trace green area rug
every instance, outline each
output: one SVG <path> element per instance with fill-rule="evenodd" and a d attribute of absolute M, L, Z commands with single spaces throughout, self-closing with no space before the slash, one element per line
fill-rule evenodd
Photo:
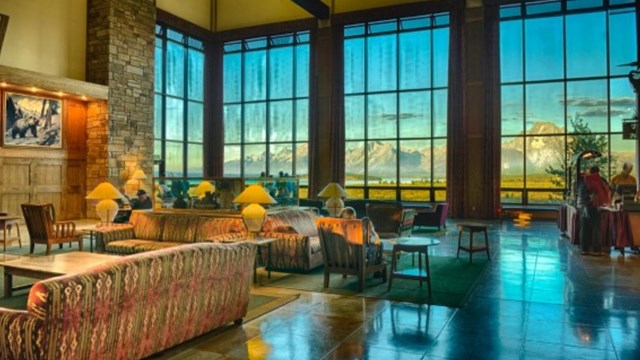
<path fill-rule="evenodd" d="M 261 285 L 266 286 L 278 287 L 320 292 L 368 297 L 423 304 L 441 305 L 451 307 L 462 307 L 474 287 L 475 283 L 486 267 L 487 259 L 475 259 L 471 265 L 466 256 L 461 258 L 430 256 L 430 264 L 432 291 L 433 296 L 429 297 L 427 284 L 423 282 L 422 287 L 417 280 L 394 279 L 391 290 L 387 291 L 388 283 L 382 283 L 382 278 L 373 278 L 371 274 L 367 277 L 365 291 L 357 293 L 358 279 L 354 276 L 349 276 L 345 279 L 339 274 L 331 274 L 329 288 L 323 288 L 323 269 L 319 268 L 305 274 L 272 273 L 272 280 Z M 412 267 L 410 254 L 404 254 L 399 262 L 398 269 L 404 269 Z"/>

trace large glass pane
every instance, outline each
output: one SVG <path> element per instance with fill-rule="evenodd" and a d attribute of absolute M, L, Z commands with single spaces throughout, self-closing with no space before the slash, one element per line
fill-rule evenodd
<path fill-rule="evenodd" d="M 552 134 L 564 132 L 564 92 L 563 83 L 545 83 L 543 84 L 531 84 L 526 86 L 526 107 L 527 111 L 526 118 L 527 134 Z"/>
<path fill-rule="evenodd" d="M 502 86 L 501 91 L 501 97 L 502 135 L 513 135 L 522 134 L 524 131 L 524 110 L 523 85 L 508 85 L 506 86 Z"/>
<path fill-rule="evenodd" d="M 187 170 L 187 177 L 199 177 L 203 176 L 203 144 L 188 144 Z"/>
<path fill-rule="evenodd" d="M 576 131 L 571 122 L 581 118 L 591 132 L 608 132 L 607 85 L 607 80 L 594 80 L 592 81 L 573 81 L 567 83 L 567 111 L 569 131 Z"/>
<path fill-rule="evenodd" d="M 232 102 L 237 102 L 241 101 L 241 90 L 242 68 L 242 55 L 238 53 L 234 54 L 229 54 L 224 56 L 223 65 L 223 100 L 225 103 Z"/>
<path fill-rule="evenodd" d="M 184 141 L 184 102 L 182 99 L 178 99 L 167 97 L 166 100 L 166 139 L 171 140 Z"/>
<path fill-rule="evenodd" d="M 227 105 L 223 107 L 224 116 L 224 143 L 240 143 L 241 141 L 242 126 L 241 119 L 241 105 Z"/>
<path fill-rule="evenodd" d="M 397 180 L 397 157 L 396 159 L 397 148 L 396 141 L 370 141 L 367 145 L 367 172 L 368 170 L 367 183 L 370 186 L 396 184 Z"/>
<path fill-rule="evenodd" d="M 433 87 L 446 87 L 448 83 L 449 47 L 449 28 L 440 28 L 432 31 L 433 39 Z"/>
<path fill-rule="evenodd" d="M 287 144 L 276 144 L 270 146 L 269 167 L 271 174 L 279 174 L 280 172 L 291 175 L 293 172 L 293 147 L 291 143 Z"/>
<path fill-rule="evenodd" d="M 203 142 L 203 106 L 201 103 L 193 102 L 188 102 L 188 115 L 187 140 L 190 142 Z"/>
<path fill-rule="evenodd" d="M 188 95 L 189 99 L 203 101 L 204 83 L 204 55 L 200 50 L 188 49 Z"/>
<path fill-rule="evenodd" d="M 309 147 L 308 143 L 298 143 L 295 147 L 295 170 L 294 175 L 298 175 L 300 180 L 300 184 L 308 184 L 309 164 L 308 147 Z"/>
<path fill-rule="evenodd" d="M 422 89 L 430 87 L 431 83 L 431 52 L 430 31 L 417 31 L 399 34 L 400 48 L 399 54 L 400 58 L 399 72 L 400 80 L 400 89 Z"/>
<path fill-rule="evenodd" d="M 239 145 L 235 145 L 231 146 L 227 145 L 224 148 L 224 166 L 223 171 L 225 177 L 241 177 L 241 148 Z"/>
<path fill-rule="evenodd" d="M 524 137 L 518 136 L 520 137 L 506 137 L 502 138 L 501 147 L 501 187 L 506 188 L 520 188 L 524 186 Z"/>
<path fill-rule="evenodd" d="M 282 48 L 274 48 L 269 53 L 269 99 L 275 99 L 289 98 L 293 97 L 293 47 L 284 47 Z"/>
<path fill-rule="evenodd" d="M 430 191 L 421 189 L 402 189 L 401 192 L 401 201 L 416 201 L 427 202 L 431 201 L 430 196 Z"/>
<path fill-rule="evenodd" d="M 154 86 L 156 92 L 162 92 L 163 83 L 164 79 L 163 56 L 163 40 L 160 38 L 156 38 L 155 43 L 155 88 Z"/>
<path fill-rule="evenodd" d="M 302 45 L 296 46 L 296 60 L 295 67 L 296 65 L 295 79 L 296 90 L 295 97 L 309 97 L 309 79 L 310 63 L 309 44 Z"/>
<path fill-rule="evenodd" d="M 348 39 L 344 41 L 344 90 L 345 94 L 358 93 L 364 92 L 365 71 L 364 60 L 364 38 L 358 38 L 356 39 Z"/>
<path fill-rule="evenodd" d="M 396 90 L 397 86 L 397 59 L 396 54 L 397 48 L 396 37 L 395 33 L 390 35 L 371 36 L 367 38 L 367 91 L 373 92 L 378 91 Z"/>
<path fill-rule="evenodd" d="M 613 134 L 610 136 L 611 154 L 611 175 L 614 175 L 618 173 L 622 170 L 622 163 L 627 162 L 633 164 L 635 163 L 635 141 L 633 140 L 623 139 L 621 134 Z M 632 172 L 632 175 L 637 178 L 638 171 L 634 168 Z"/>
<path fill-rule="evenodd" d="M 591 13 L 566 16 L 566 31 L 567 77 L 605 76 L 607 71 L 606 48 L 606 14 L 602 12 Z"/>
<path fill-rule="evenodd" d="M 610 120 L 611 124 L 611 131 L 620 132 L 622 131 L 622 123 L 625 119 L 629 119 L 633 118 L 636 111 L 636 96 L 629 82 L 626 78 L 610 79 L 610 110 L 611 116 Z"/>
<path fill-rule="evenodd" d="M 368 115 L 367 120 L 368 126 L 367 133 L 369 139 L 374 139 L 395 138 L 397 135 L 397 113 L 396 94 L 391 94 L 369 95 L 367 98 L 367 107 Z"/>
<path fill-rule="evenodd" d="M 179 142 L 174 142 L 167 141 L 165 144 L 166 153 L 165 164 L 165 168 L 167 177 L 180 177 L 184 176 L 184 144 Z"/>
<path fill-rule="evenodd" d="M 244 100 L 247 101 L 262 100 L 266 99 L 266 51 L 261 51 L 245 52 L 244 86 Z"/>
<path fill-rule="evenodd" d="M 404 140 L 400 142 L 400 184 L 408 186 L 430 186 L 431 172 L 431 144 L 430 140 Z"/>
<path fill-rule="evenodd" d="M 621 67 L 618 65 L 630 63 L 637 60 L 637 43 L 636 28 L 637 28 L 635 11 L 631 10 L 627 11 L 611 12 L 609 20 L 609 41 L 610 75 L 620 75 L 627 74 L 634 67 Z"/>
<path fill-rule="evenodd" d="M 353 140 L 362 139 L 366 136 L 364 135 L 365 125 L 365 117 L 364 96 L 357 95 L 355 96 L 347 96 L 344 98 L 345 116 L 345 138 L 348 140 Z"/>
<path fill-rule="evenodd" d="M 563 199 L 563 191 L 528 191 L 528 204 L 558 204 L 562 203 Z"/>
<path fill-rule="evenodd" d="M 394 189 L 388 190 L 390 189 L 386 189 L 372 188 L 374 189 L 369 189 L 369 199 L 382 200 L 395 200 L 396 198 L 396 190 Z"/>
<path fill-rule="evenodd" d="M 266 171 L 266 145 L 245 145 L 244 148 L 244 157 L 243 161 L 244 165 L 244 177 L 258 177 L 261 173 Z"/>
<path fill-rule="evenodd" d="M 559 34 L 563 34 L 562 16 L 550 17 L 528 19 L 525 23 L 525 43 L 526 79 L 530 81 L 533 80 L 542 80 L 562 78 L 564 74 L 564 44 L 563 37 Z"/>
<path fill-rule="evenodd" d="M 154 159 L 161 159 L 163 158 L 162 153 L 162 142 L 159 140 L 154 140 Z"/>
<path fill-rule="evenodd" d="M 552 175 L 547 172 L 550 167 L 554 169 L 563 169 L 566 160 L 565 151 L 565 144 L 564 135 L 558 136 L 535 136 L 527 137 L 526 144 L 526 164 L 525 162 L 527 176 L 525 184 L 527 188 L 564 188 L 564 178 L 560 178 Z"/>
<path fill-rule="evenodd" d="M 269 102 L 269 137 L 270 141 L 278 142 L 285 141 L 293 141 L 293 102 L 289 101 Z"/>
<path fill-rule="evenodd" d="M 347 141 L 345 144 L 345 185 L 348 186 L 364 185 L 365 167 L 365 145 L 363 141 Z"/>
<path fill-rule="evenodd" d="M 266 142 L 266 103 L 260 103 L 252 103 L 244 105 L 244 122 L 245 126 L 244 131 L 244 143 L 261 142 Z"/>
<path fill-rule="evenodd" d="M 399 115 L 400 137 L 403 138 L 431 137 L 431 91 L 421 91 L 419 92 L 405 92 L 400 94 L 400 108 Z"/>
<path fill-rule="evenodd" d="M 433 137 L 447 137 L 448 107 L 447 90 L 437 90 L 433 92 Z"/>
<path fill-rule="evenodd" d="M 447 149 L 447 143 L 446 139 L 434 139 L 433 142 L 432 156 L 433 158 L 433 187 L 446 187 Z"/>
<path fill-rule="evenodd" d="M 296 110 L 295 114 L 296 124 L 296 134 L 295 141 L 309 141 L 309 115 L 308 102 L 307 98 L 302 100 L 296 100 Z"/>
<path fill-rule="evenodd" d="M 184 96 L 184 79 L 185 71 L 184 67 L 185 63 L 185 49 L 182 45 L 169 41 L 167 42 L 166 57 L 166 92 L 167 94 L 181 97 Z"/>
<path fill-rule="evenodd" d="M 160 95 L 156 94 L 154 104 L 154 136 L 157 140 L 163 138 L 162 128 L 163 126 L 163 116 L 162 118 L 163 113 L 162 109 L 163 105 L 162 101 L 163 97 Z"/>
<path fill-rule="evenodd" d="M 502 21 L 500 24 L 500 72 L 501 80 L 504 82 L 523 81 L 523 53 L 522 20 L 513 20 L 511 21 Z"/>
<path fill-rule="evenodd" d="M 501 191 L 501 203 L 508 204 L 523 204 L 523 202 L 522 191 Z"/>

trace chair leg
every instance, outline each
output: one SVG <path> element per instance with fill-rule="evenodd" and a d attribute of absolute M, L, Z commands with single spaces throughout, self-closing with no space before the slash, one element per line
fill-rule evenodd
<path fill-rule="evenodd" d="M 34 242 L 30 242 L 30 253 L 33 254 L 34 252 L 35 243 Z"/>
<path fill-rule="evenodd" d="M 22 247 L 21 238 L 20 232 L 19 225 L 16 225 L 18 240 L 20 249 Z"/>
<path fill-rule="evenodd" d="M 470 240 L 469 247 L 469 263 L 472 263 L 473 249 L 473 231 L 470 232 L 470 237 L 469 242 Z"/>
<path fill-rule="evenodd" d="M 59 245 L 59 249 L 63 249 L 63 245 L 61 242 Z"/>
<path fill-rule="evenodd" d="M 358 275 L 359 281 L 358 288 L 358 292 L 360 292 L 364 291 L 365 283 L 365 279 L 364 275 L 360 274 Z"/>
<path fill-rule="evenodd" d="M 485 229 L 484 231 L 485 245 L 488 259 L 491 260 L 489 248 L 488 239 L 487 231 Z"/>
<path fill-rule="evenodd" d="M 345 279 L 347 278 L 347 275 L 346 274 L 342 274 L 342 278 Z"/>
<path fill-rule="evenodd" d="M 329 279 L 330 275 L 328 271 L 325 271 L 324 276 L 324 288 L 328 288 L 329 284 Z"/>
<path fill-rule="evenodd" d="M 421 288 L 422 286 L 422 277 L 421 279 L 422 271 L 422 257 L 421 253 L 418 253 L 418 261 L 419 265 L 418 267 L 419 271 L 418 273 L 420 277 L 419 278 L 419 284 Z"/>
<path fill-rule="evenodd" d="M 82 252 L 83 250 L 83 239 L 82 236 L 78 242 L 79 246 L 79 251 Z M 71 242 L 70 245 L 72 244 Z"/>
<path fill-rule="evenodd" d="M 46 255 L 50 255 L 51 245 L 52 244 L 47 243 L 46 246 Z"/>

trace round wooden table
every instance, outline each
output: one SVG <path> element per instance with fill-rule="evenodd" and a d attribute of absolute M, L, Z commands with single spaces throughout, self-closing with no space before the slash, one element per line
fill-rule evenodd
<path fill-rule="evenodd" d="M 388 287 L 388 292 L 391 288 L 392 284 L 394 278 L 399 278 L 411 280 L 418 280 L 422 287 L 422 281 L 426 281 L 428 286 L 429 296 L 431 296 L 431 288 L 428 250 L 430 246 L 439 245 L 441 241 L 430 238 L 418 237 L 402 237 L 397 239 L 393 244 L 391 269 Z M 418 253 L 418 268 L 397 269 L 397 259 L 402 252 L 406 252 L 414 254 Z M 425 267 L 422 266 L 422 255 L 424 255 Z"/>

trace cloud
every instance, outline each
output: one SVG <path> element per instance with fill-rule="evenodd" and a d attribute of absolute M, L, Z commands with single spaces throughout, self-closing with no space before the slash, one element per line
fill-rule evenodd
<path fill-rule="evenodd" d="M 419 114 L 411 113 L 400 113 L 398 117 L 397 114 L 383 114 L 379 116 L 382 120 L 385 120 L 394 121 L 398 118 L 401 120 L 406 119 L 416 118 L 419 117 Z"/>
<path fill-rule="evenodd" d="M 589 107 L 604 106 L 608 105 L 606 100 L 596 99 L 584 97 L 580 97 L 578 98 L 573 98 L 567 99 L 566 104 L 567 105 L 571 106 L 584 107 Z M 560 100 L 561 103 L 565 103 L 564 100 Z"/>
<path fill-rule="evenodd" d="M 636 103 L 635 98 L 631 97 L 624 97 L 620 98 L 612 98 L 611 101 L 611 106 L 622 106 L 633 107 L 635 108 Z"/>

